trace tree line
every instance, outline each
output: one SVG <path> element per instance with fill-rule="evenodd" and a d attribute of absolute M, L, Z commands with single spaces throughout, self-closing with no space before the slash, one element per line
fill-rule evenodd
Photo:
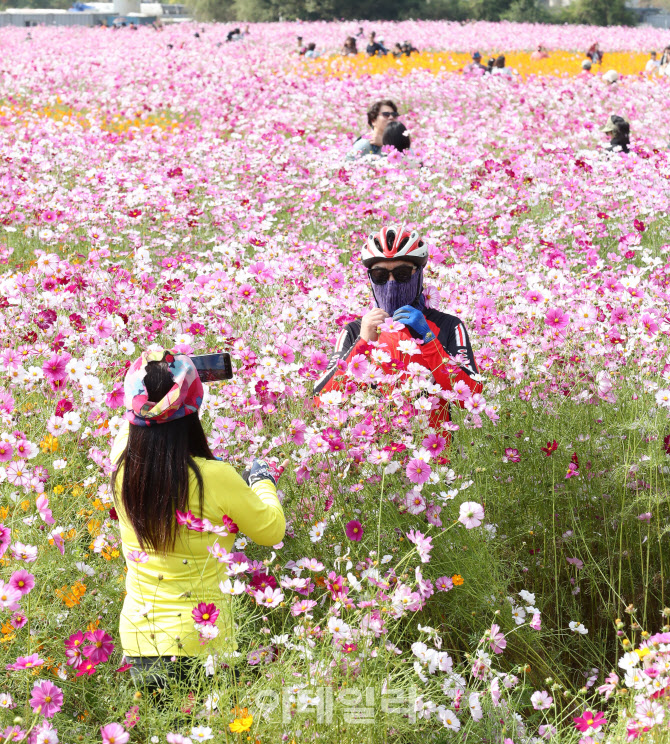
<path fill-rule="evenodd" d="M 283 20 L 394 20 L 417 19 L 462 21 L 473 20 L 545 23 L 575 23 L 607 26 L 612 25 L 635 25 L 636 17 L 626 6 L 623 0 L 576 0 L 564 8 L 549 8 L 540 0 L 190 0 L 190 6 L 198 19 L 228 22 L 267 22 Z"/>

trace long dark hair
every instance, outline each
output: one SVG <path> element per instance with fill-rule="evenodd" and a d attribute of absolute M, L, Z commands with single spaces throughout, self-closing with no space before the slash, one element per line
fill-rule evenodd
<path fill-rule="evenodd" d="M 120 491 L 120 501 L 142 549 L 151 548 L 154 552 L 164 555 L 175 546 L 177 529 L 175 510 L 187 511 L 189 502 L 189 469 L 194 475 L 198 485 L 200 515 L 203 507 L 204 493 L 202 475 L 193 457 L 215 459 L 211 452 L 198 415 L 191 414 L 176 420 L 147 427 L 130 425 L 128 444 L 112 476 L 112 492 L 116 495 L 116 478 L 122 467 L 123 475 Z M 149 399 L 155 402 L 161 400 L 175 383 L 166 362 L 149 362 L 144 380 Z"/>

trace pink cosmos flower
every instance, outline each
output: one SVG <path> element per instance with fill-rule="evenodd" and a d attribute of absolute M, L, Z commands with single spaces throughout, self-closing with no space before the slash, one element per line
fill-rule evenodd
<path fill-rule="evenodd" d="M 106 395 L 105 402 L 109 408 L 114 409 L 118 408 L 123 405 L 124 397 L 124 391 L 122 383 L 116 383 L 113 387 L 111 392 Z"/>
<path fill-rule="evenodd" d="M 26 625 L 27 621 L 27 617 L 20 612 L 15 612 L 12 616 L 10 620 L 10 624 L 16 629 L 21 629 Z"/>
<path fill-rule="evenodd" d="M 547 326 L 561 331 L 565 329 L 570 321 L 570 318 L 568 314 L 559 309 L 549 309 L 545 316 L 545 322 Z"/>
<path fill-rule="evenodd" d="M 407 534 L 408 540 L 415 545 L 416 548 L 422 562 L 427 564 L 430 560 L 430 552 L 433 548 L 432 543 L 432 537 L 427 537 L 422 533 L 411 529 Z"/>
<path fill-rule="evenodd" d="M 12 574 L 9 581 L 10 586 L 19 591 L 22 596 L 27 595 L 35 585 L 35 578 L 31 573 L 24 569 L 20 569 Z"/>
<path fill-rule="evenodd" d="M 294 362 L 295 358 L 295 354 L 293 350 L 289 345 L 284 343 L 279 347 L 277 352 L 280 357 L 285 363 L 290 364 Z"/>
<path fill-rule="evenodd" d="M 278 589 L 273 589 L 269 586 L 263 591 L 258 590 L 252 594 L 258 604 L 264 607 L 271 608 L 278 606 L 284 600 L 284 594 Z"/>
<path fill-rule="evenodd" d="M 11 531 L 7 526 L 6 528 L 4 524 L 0 523 L 0 558 L 2 557 L 8 548 L 11 542 Z"/>
<path fill-rule="evenodd" d="M 415 515 L 424 511 L 426 507 L 426 501 L 420 491 L 414 489 L 407 493 L 405 498 L 404 503 L 409 513 Z"/>
<path fill-rule="evenodd" d="M 45 377 L 48 381 L 63 380 L 67 375 L 67 365 L 71 358 L 69 354 L 62 355 L 60 354 L 53 354 L 43 363 L 42 367 Z"/>
<path fill-rule="evenodd" d="M 531 621 L 529 624 L 531 628 L 537 631 L 541 630 L 541 613 L 534 613 Z"/>
<path fill-rule="evenodd" d="M 198 532 L 203 532 L 204 528 L 204 525 L 201 519 L 195 517 L 190 510 L 185 513 L 175 510 L 177 525 L 185 526 L 189 529 Z"/>
<path fill-rule="evenodd" d="M 229 516 L 224 514 L 222 517 L 222 524 L 226 531 L 230 534 L 237 534 L 239 531 L 239 527 Z"/>
<path fill-rule="evenodd" d="M 365 376 L 369 369 L 369 363 L 366 357 L 362 354 L 356 355 L 350 360 L 348 370 L 355 379 L 360 380 Z"/>
<path fill-rule="evenodd" d="M 499 626 L 494 623 L 491 627 L 489 633 L 489 641 L 491 649 L 494 653 L 499 654 L 503 653 L 504 649 L 506 648 L 507 642 L 504 633 L 502 633 Z"/>
<path fill-rule="evenodd" d="M 320 372 L 324 372 L 328 366 L 328 358 L 324 352 L 318 351 L 312 353 L 310 359 L 310 363 L 313 368 Z"/>
<path fill-rule="evenodd" d="M 38 550 L 36 546 L 29 545 L 17 542 L 11 546 L 11 552 L 14 558 L 18 560 L 22 560 L 27 563 L 31 563 L 37 561 Z"/>
<path fill-rule="evenodd" d="M 64 641 L 66 649 L 65 654 L 67 658 L 66 664 L 73 667 L 78 668 L 83 661 L 85 661 L 85 657 L 83 652 L 85 640 L 84 634 L 80 631 L 77 632 Z"/>
<path fill-rule="evenodd" d="M 291 441 L 295 444 L 300 445 L 304 443 L 306 429 L 306 425 L 301 419 L 293 419 L 288 429 L 288 433 Z"/>
<path fill-rule="evenodd" d="M 0 609 L 18 610 L 19 608 L 18 602 L 20 601 L 22 594 L 19 589 L 11 585 L 11 578 L 10 583 L 6 584 L 2 581 L 0 581 Z"/>
<path fill-rule="evenodd" d="M 130 735 L 123 727 L 121 724 L 114 722 L 100 728 L 100 732 L 102 739 L 102 744 L 125 744 L 129 741 Z"/>
<path fill-rule="evenodd" d="M 431 433 L 422 441 L 422 446 L 431 453 L 431 455 L 435 456 L 441 453 L 446 446 L 446 439 L 438 434 Z"/>
<path fill-rule="evenodd" d="M 535 710 L 545 710 L 550 708 L 553 702 L 553 698 L 546 691 L 542 690 L 543 691 L 535 691 L 531 696 L 531 704 Z"/>
<path fill-rule="evenodd" d="M 607 723 L 603 713 L 601 712 L 593 713 L 587 710 L 579 717 L 572 717 L 576 728 L 580 731 L 585 732 L 590 729 L 598 729 Z"/>
<path fill-rule="evenodd" d="M 195 623 L 207 625 L 214 625 L 220 613 L 219 609 L 217 609 L 215 603 L 208 603 L 200 602 L 192 611 L 192 616 Z"/>
<path fill-rule="evenodd" d="M 34 685 L 31 695 L 30 704 L 34 711 L 38 711 L 47 718 L 53 717 L 56 713 L 60 711 L 63 703 L 63 695 L 61 689 L 48 680 L 42 680 Z"/>
<path fill-rule="evenodd" d="M 291 606 L 291 614 L 295 617 L 299 616 L 300 614 L 307 613 L 317 605 L 317 601 L 306 599 L 298 600 Z"/>
<path fill-rule="evenodd" d="M 4 441 L 0 441 L 0 462 L 7 462 L 11 460 L 13 455 L 13 449 L 10 443 Z"/>
<path fill-rule="evenodd" d="M 453 581 L 451 577 L 444 576 L 439 578 L 435 581 L 435 585 L 438 591 L 442 591 L 447 592 L 453 589 Z"/>
<path fill-rule="evenodd" d="M 138 564 L 143 564 L 148 562 L 149 558 L 148 554 L 146 552 L 139 550 L 133 550 L 128 553 L 127 558 L 132 561 Z"/>
<path fill-rule="evenodd" d="M 406 475 L 411 482 L 418 484 L 425 483 L 429 478 L 432 472 L 430 466 L 422 460 L 418 458 L 412 458 L 406 466 Z"/>
<path fill-rule="evenodd" d="M 40 516 L 46 524 L 54 524 L 55 522 L 52 515 L 52 511 L 49 507 L 49 499 L 43 494 L 38 496 L 36 500 L 36 505 L 38 512 Z"/>
<path fill-rule="evenodd" d="M 113 638 L 102 629 L 97 630 L 87 632 L 83 638 L 89 643 L 83 647 L 83 651 L 84 655 L 91 664 L 95 665 L 106 662 L 109 658 L 114 650 Z"/>
<path fill-rule="evenodd" d="M 6 469 L 7 482 L 17 486 L 26 486 L 30 482 L 31 474 L 24 460 L 19 460 L 15 462 L 10 462 Z"/>
<path fill-rule="evenodd" d="M 484 510 L 482 506 L 475 502 L 463 502 L 460 506 L 460 511 L 458 520 L 468 529 L 479 527 L 481 525 L 484 518 Z"/>
<path fill-rule="evenodd" d="M 18 657 L 15 663 L 6 666 L 6 669 L 11 670 L 15 670 L 32 669 L 43 665 L 44 661 L 40 659 L 38 654 L 36 653 L 25 657 Z"/>
<path fill-rule="evenodd" d="M 356 520 L 350 520 L 345 527 L 346 535 L 348 539 L 358 542 L 361 541 L 364 533 L 364 530 L 360 522 Z"/>
<path fill-rule="evenodd" d="M 140 719 L 139 712 L 139 706 L 133 706 L 125 713 L 126 727 L 129 729 L 134 727 L 138 723 Z"/>

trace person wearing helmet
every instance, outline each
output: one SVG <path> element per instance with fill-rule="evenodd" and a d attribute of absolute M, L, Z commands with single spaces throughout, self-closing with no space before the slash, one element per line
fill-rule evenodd
<path fill-rule="evenodd" d="M 363 265 L 367 270 L 375 307 L 347 325 L 338 336 L 329 364 L 323 376 L 315 383 L 314 394 L 318 396 L 331 390 L 345 389 L 352 379 L 347 375 L 349 362 L 355 357 L 368 351 L 370 342 L 377 342 L 392 359 L 403 361 L 403 348 L 411 338 L 417 343 L 418 352 L 405 359 L 429 369 L 435 382 L 445 391 L 451 391 L 457 382 L 465 383 L 472 394 L 481 392 L 482 387 L 467 330 L 459 318 L 427 307 L 423 292 L 423 270 L 428 258 L 428 251 L 417 231 L 391 225 L 370 236 L 363 248 L 361 257 Z M 439 407 L 431 412 L 431 426 L 438 427 L 449 420 L 449 402 L 443 399 Z M 379 328 L 389 316 L 405 327 L 399 330 L 389 331 Z"/>

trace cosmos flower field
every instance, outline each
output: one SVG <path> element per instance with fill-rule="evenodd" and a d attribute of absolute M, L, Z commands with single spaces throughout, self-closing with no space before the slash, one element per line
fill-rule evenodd
<path fill-rule="evenodd" d="M 226 44 L 226 26 L 171 26 L 161 32 L 42 28 L 0 30 L 0 664 L 0 741 L 61 742 L 417 742 L 616 742 L 669 740 L 668 477 L 670 473 L 669 136 L 665 120 L 670 81 L 637 74 L 649 52 L 668 43 L 661 30 L 406 22 L 375 25 L 389 43 L 407 38 L 432 57 L 371 68 L 364 56 L 344 63 L 332 54 L 359 24 L 279 24 L 253 27 L 244 41 Z M 282 544 L 266 550 L 238 533 L 234 562 L 221 561 L 221 603 L 232 602 L 237 624 L 237 653 L 224 658 L 208 652 L 206 631 L 195 678 L 165 690 L 159 702 L 135 689 L 117 637 L 125 571 L 109 483 L 111 442 L 123 419 L 123 370 L 152 343 L 191 354 L 229 350 L 237 370 L 233 381 L 210 386 L 201 413 L 214 453 L 241 469 L 255 457 L 290 462 L 278 484 L 289 528 Z M 372 306 L 358 252 L 367 235 L 391 221 L 420 229 L 431 251 L 426 276 L 428 305 L 460 317 L 468 328 L 484 385 L 482 396 L 453 391 L 454 415 L 448 430 L 431 431 L 426 422 L 439 393 L 407 357 L 389 374 L 380 349 L 346 389 L 314 404 L 311 387 L 325 369 L 338 330 Z M 412 137 L 412 155 L 349 163 L 343 157 L 365 127 L 366 106 L 385 96 L 395 100 Z M 473 79 L 458 71 L 472 50 L 524 60 L 540 42 L 561 64 L 514 76 Z M 601 128 L 612 113 L 631 121 L 631 154 L 607 153 Z M 581 53 L 597 39 L 606 54 L 593 75 L 578 75 Z M 297 33 L 319 45 L 319 60 L 301 60 L 293 53 Z M 609 54 L 619 62 L 619 83 L 603 82 Z"/>

